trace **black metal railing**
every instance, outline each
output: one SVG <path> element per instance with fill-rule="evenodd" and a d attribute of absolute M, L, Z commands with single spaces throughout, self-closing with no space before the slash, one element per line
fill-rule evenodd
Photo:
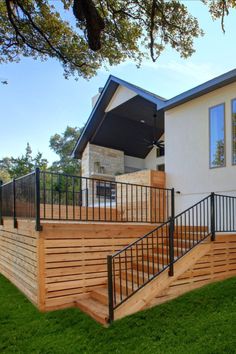
<path fill-rule="evenodd" d="M 36 186 L 35 179 L 36 172 L 32 172 L 22 177 L 14 179 L 12 181 L 5 184 L 1 184 L 0 189 L 1 189 L 0 194 L 1 199 L 0 204 L 1 209 L 0 212 L 0 220 L 4 217 L 12 217 L 13 219 L 14 227 L 17 227 L 17 218 L 35 218 L 36 214 L 35 213 L 35 190 Z"/>
<path fill-rule="evenodd" d="M 236 197 L 223 196 L 212 193 L 211 194 L 178 215 L 174 217 L 174 209 L 170 219 L 150 232 L 116 253 L 107 257 L 108 277 L 109 319 L 113 321 L 114 310 L 118 307 L 139 290 L 165 270 L 169 269 L 169 276 L 174 276 L 174 264 L 178 260 L 193 248 L 208 237 L 211 236 L 211 240 L 214 241 L 216 232 L 224 232 L 235 231 L 236 227 Z"/>
<path fill-rule="evenodd" d="M 171 216 L 171 209 L 174 203 L 174 190 L 141 185 L 90 178 L 46 171 L 41 171 L 37 168 L 34 172 L 16 179 L 0 186 L 0 217 L 12 217 L 16 228 L 17 217 L 26 218 L 36 218 L 36 229 L 40 231 L 40 220 L 84 221 L 115 222 L 163 223 Z"/>
<path fill-rule="evenodd" d="M 40 171 L 40 190 L 41 212 L 41 219 L 48 220 L 98 221 L 111 222 L 133 222 L 160 223 L 166 221 L 170 216 L 174 195 L 171 189 L 153 187 L 149 186 L 90 178 L 46 171 Z"/>
<path fill-rule="evenodd" d="M 236 197 L 230 196 L 225 195 L 215 194 L 215 232 L 236 232 Z"/>

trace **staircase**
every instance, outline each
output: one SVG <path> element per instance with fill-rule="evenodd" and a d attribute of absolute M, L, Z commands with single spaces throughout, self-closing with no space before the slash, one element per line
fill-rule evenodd
<path fill-rule="evenodd" d="M 117 276 L 115 279 L 116 285 L 116 302 L 120 303 L 123 299 L 139 289 L 141 284 L 145 283 L 157 273 L 164 269 L 165 269 L 168 274 L 169 254 L 168 256 L 169 250 L 168 239 L 163 237 L 163 244 L 160 244 L 151 251 L 146 247 L 142 252 L 143 257 L 133 260 L 131 266 L 131 261 L 127 262 L 127 269 L 122 269 L 120 273 L 121 277 Z M 108 284 L 95 288 L 89 295 L 85 295 L 76 301 L 76 306 L 100 323 L 106 326 L 109 322 L 109 311 L 108 307 L 109 303 L 108 292 Z M 181 228 L 183 229 L 175 232 L 173 241 L 174 245 L 174 259 L 177 259 L 181 252 L 186 251 L 186 249 L 180 246 L 186 244 L 188 250 L 190 244 L 192 244 L 197 235 L 202 237 L 205 233 L 200 231 L 198 227 L 192 228 L 190 232 L 188 227 Z M 186 240 L 184 236 L 187 232 L 190 237 L 191 234 L 191 239 Z M 173 277 L 173 281 L 177 278 Z"/>
<path fill-rule="evenodd" d="M 115 320 L 149 307 L 153 299 L 168 287 L 210 250 L 211 242 L 215 240 L 215 231 L 228 231 L 230 229 L 236 229 L 235 220 L 228 222 L 228 229 L 226 230 L 225 222 L 230 218 L 225 215 L 225 209 L 229 212 L 236 204 L 236 197 L 232 205 L 231 198 L 227 204 L 224 203 L 224 210 L 221 210 L 221 198 L 226 196 L 219 196 L 212 194 L 187 210 L 166 222 L 113 255 L 108 257 L 108 280 L 106 285 L 95 288 L 93 291 L 77 300 L 75 305 L 85 312 L 101 324 L 106 325 Z M 224 215 L 224 220 L 220 215 Z"/>

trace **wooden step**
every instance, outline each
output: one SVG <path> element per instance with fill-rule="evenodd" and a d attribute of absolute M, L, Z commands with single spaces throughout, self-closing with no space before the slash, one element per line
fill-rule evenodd
<path fill-rule="evenodd" d="M 132 282 L 133 279 L 133 282 L 141 284 L 146 281 L 152 277 L 152 274 L 150 273 L 148 278 L 148 273 L 144 272 L 143 274 L 140 270 L 139 272 L 135 269 L 131 270 L 123 271 L 121 273 L 121 278 L 124 280 L 126 280 L 126 275 L 128 280 L 128 281 Z"/>
<path fill-rule="evenodd" d="M 134 281 L 132 285 L 132 282 L 127 279 L 127 282 L 126 279 L 118 278 L 116 278 L 115 282 L 115 286 L 117 297 L 118 297 L 117 300 L 120 301 L 120 294 L 122 293 L 124 299 L 127 295 L 129 295 L 133 293 L 133 291 L 137 290 L 138 286 L 135 280 Z"/>
<path fill-rule="evenodd" d="M 138 269 L 141 273 L 142 271 L 148 274 L 149 271 L 149 274 L 153 273 L 153 263 L 149 260 L 150 261 L 144 260 L 146 261 L 134 261 L 133 264 L 133 269 L 137 270 Z M 154 263 L 154 273 L 156 273 L 162 270 L 167 264 L 162 264 L 161 261 L 158 265 L 158 263 Z"/>
<path fill-rule="evenodd" d="M 157 254 L 158 252 L 161 257 L 162 254 L 166 254 L 165 255 L 169 253 L 169 247 L 167 245 L 163 245 L 163 248 L 162 246 L 156 247 L 154 247 L 154 250 Z M 178 256 L 185 252 L 185 251 L 189 249 L 187 248 L 186 250 L 183 243 L 183 247 L 180 247 L 174 246 L 174 256 Z M 150 251 L 149 250 L 150 256 L 152 251 Z"/>
<path fill-rule="evenodd" d="M 147 252 L 144 252 L 143 254 L 143 258 L 145 261 L 148 260 L 151 264 L 153 260 L 155 262 L 153 263 L 161 264 L 159 265 L 167 264 L 169 257 L 170 256 L 166 253 L 161 254 L 156 251 L 153 252 L 151 251 Z M 139 261 L 142 261 L 142 258 L 140 257 L 139 256 Z"/>
<path fill-rule="evenodd" d="M 108 305 L 108 290 L 106 286 L 102 286 L 104 287 L 98 287 L 93 290 L 90 294 L 91 298 L 105 305 Z"/>
<path fill-rule="evenodd" d="M 80 299 L 75 302 L 75 306 L 79 308 L 79 309 L 87 314 L 93 318 L 98 322 L 104 325 L 108 324 L 108 307 L 100 302 L 94 299 L 89 295 L 86 296 Z"/>

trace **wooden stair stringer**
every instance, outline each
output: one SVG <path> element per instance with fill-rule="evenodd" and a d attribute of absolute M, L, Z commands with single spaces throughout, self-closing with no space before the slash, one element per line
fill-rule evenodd
<path fill-rule="evenodd" d="M 198 261 L 202 257 L 210 251 L 212 246 L 212 242 L 206 242 L 209 238 L 203 242 L 197 245 L 185 255 L 174 263 L 174 276 L 169 276 L 169 270 L 167 269 L 160 274 L 132 296 L 117 308 L 114 312 L 114 319 L 116 320 L 132 314 L 151 306 L 149 304 L 153 298 L 162 292 L 167 288 L 179 277 Z"/>

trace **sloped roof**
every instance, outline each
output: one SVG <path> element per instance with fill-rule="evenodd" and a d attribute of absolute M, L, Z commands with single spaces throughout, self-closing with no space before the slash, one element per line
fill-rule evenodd
<path fill-rule="evenodd" d="M 182 93 L 168 100 L 166 100 L 163 109 L 166 110 L 170 109 L 196 98 L 208 93 L 225 86 L 236 81 L 236 69 L 235 69 L 208 81 L 204 83 Z"/>
<path fill-rule="evenodd" d="M 104 115 L 104 112 L 107 106 L 114 94 L 119 85 L 123 86 L 131 90 L 144 99 L 150 102 L 159 107 L 161 107 L 166 100 L 163 98 L 139 87 L 125 81 L 114 76 L 110 75 L 90 115 L 81 135 L 78 140 L 72 153 L 72 156 L 79 157 L 90 139 L 99 127 Z"/>
<path fill-rule="evenodd" d="M 75 157 L 79 157 L 90 139 L 96 132 L 99 128 L 104 116 L 104 111 L 119 85 L 123 86 L 131 90 L 147 101 L 156 105 L 157 112 L 161 114 L 165 111 L 187 102 L 236 81 L 236 68 L 226 73 L 182 93 L 168 100 L 162 97 L 130 83 L 111 75 L 109 77 L 93 109 L 81 135 L 76 144 L 72 154 Z"/>

